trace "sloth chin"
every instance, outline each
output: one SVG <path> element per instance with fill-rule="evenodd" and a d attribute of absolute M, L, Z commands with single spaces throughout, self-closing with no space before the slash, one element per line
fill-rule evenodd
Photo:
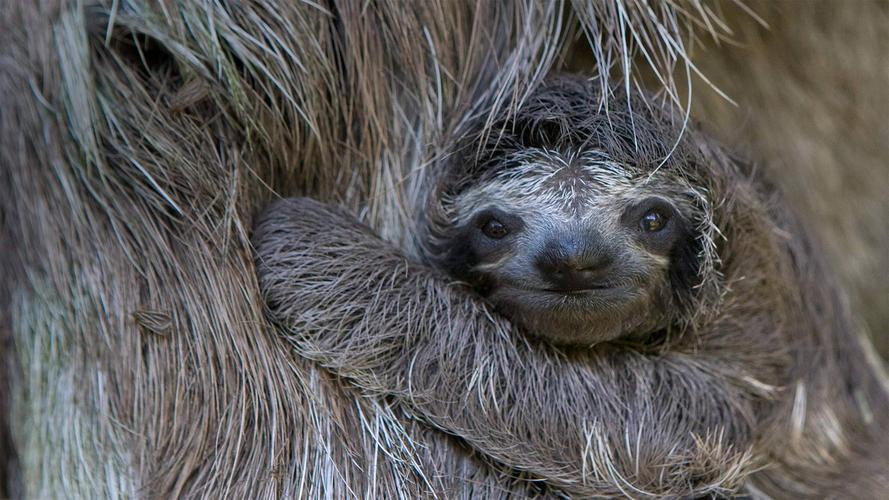
<path fill-rule="evenodd" d="M 504 285 L 492 291 L 488 298 L 499 311 L 521 327 L 529 335 L 562 346 L 590 347 L 596 344 L 617 339 L 625 335 L 638 332 L 639 327 L 648 322 L 648 294 L 633 285 L 605 286 L 579 289 L 559 290 L 540 288 L 528 288 Z"/>

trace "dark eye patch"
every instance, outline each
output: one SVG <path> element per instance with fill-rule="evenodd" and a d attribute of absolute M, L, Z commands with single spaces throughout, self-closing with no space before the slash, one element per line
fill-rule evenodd
<path fill-rule="evenodd" d="M 494 261 L 505 252 L 509 251 L 514 243 L 514 238 L 524 227 L 524 222 L 520 216 L 508 213 L 495 207 L 488 207 L 475 214 L 470 221 L 453 229 L 450 235 L 446 238 L 448 250 L 442 263 L 443 267 L 452 275 L 475 283 L 483 278 L 472 273 L 474 267 L 487 261 Z M 491 226 L 496 226 L 498 231 L 490 233 Z M 491 237 L 491 234 L 501 237 Z M 496 220 L 496 224 L 491 223 Z"/>
<path fill-rule="evenodd" d="M 490 238 L 499 240 L 505 237 L 509 234 L 509 229 L 496 218 L 491 218 L 482 228 L 483 233 Z"/>
<path fill-rule="evenodd" d="M 493 221 L 498 222 L 508 234 L 513 235 L 517 233 L 523 229 L 524 223 L 521 217 L 517 215 L 508 213 L 495 207 L 488 207 L 475 214 L 472 220 L 471 224 L 480 229 L 483 229 Z"/>
<path fill-rule="evenodd" d="M 521 217 L 506 212 L 494 207 L 489 207 L 476 213 L 470 224 L 473 229 L 469 237 L 474 250 L 480 259 L 492 257 L 508 249 L 515 237 L 524 227 Z M 495 227 L 498 231 L 490 231 Z"/>
<path fill-rule="evenodd" d="M 682 216 L 672 203 L 660 197 L 649 197 L 629 207 L 623 214 L 621 218 L 622 224 L 629 228 L 637 234 L 637 238 L 651 251 L 663 255 L 668 255 L 677 241 L 687 234 L 687 224 Z"/>
<path fill-rule="evenodd" d="M 689 306 L 699 280 L 700 258 L 702 247 L 701 239 L 695 234 L 693 224 L 685 218 L 671 202 L 659 197 L 651 197 L 638 202 L 627 209 L 622 216 L 621 221 L 626 227 L 635 232 L 637 238 L 651 251 L 669 257 L 668 279 L 677 303 L 684 307 Z M 661 216 L 651 231 L 652 218 L 647 215 L 657 213 Z"/>
<path fill-rule="evenodd" d="M 692 308 L 692 301 L 696 287 L 699 283 L 700 258 L 702 250 L 702 239 L 689 232 L 676 243 L 670 253 L 670 267 L 668 275 L 671 287 L 676 301 L 682 308 Z"/>

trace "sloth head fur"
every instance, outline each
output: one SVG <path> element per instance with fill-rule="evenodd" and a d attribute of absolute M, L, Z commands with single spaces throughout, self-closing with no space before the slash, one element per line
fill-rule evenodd
<path fill-rule="evenodd" d="M 707 199 L 688 164 L 695 161 L 690 147 L 680 142 L 682 115 L 649 110 L 639 98 L 611 104 L 610 110 L 592 85 L 576 78 L 561 77 L 551 81 L 486 133 L 469 134 L 456 158 L 453 174 L 446 180 L 441 202 L 446 228 L 439 233 L 438 250 L 442 265 L 455 276 L 472 284 L 491 303 L 530 333 L 558 344 L 589 345 L 622 337 L 641 337 L 682 325 L 694 309 L 695 300 L 704 279 L 705 248 L 713 241 Z"/>

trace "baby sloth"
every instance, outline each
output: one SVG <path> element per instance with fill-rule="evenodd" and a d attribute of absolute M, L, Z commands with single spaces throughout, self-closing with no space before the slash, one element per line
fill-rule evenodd
<path fill-rule="evenodd" d="M 419 222 L 433 236 L 419 263 L 343 210 L 305 197 L 280 200 L 264 211 L 254 230 L 259 283 L 272 320 L 301 357 L 318 363 L 362 392 L 386 397 L 414 417 L 450 434 L 500 464 L 555 488 L 554 496 L 660 498 L 697 498 L 747 493 L 755 497 L 800 498 L 883 498 L 889 487 L 889 403 L 883 374 L 868 359 L 853 322 L 806 229 L 761 174 L 692 127 L 685 129 L 671 106 L 659 107 L 634 96 L 613 95 L 606 105 L 594 85 L 576 77 L 549 80 L 517 107 L 466 133 L 440 168 Z M 571 346 L 605 343 L 600 349 L 567 349 L 526 341 L 523 332 Z M 473 287 L 472 293 L 442 275 L 441 266 Z M 491 303 L 504 314 L 490 314 Z"/>
<path fill-rule="evenodd" d="M 646 336 L 682 321 L 698 281 L 700 244 L 696 236 L 702 217 L 695 203 L 703 198 L 683 177 L 652 169 L 643 156 L 630 159 L 613 145 L 594 140 L 565 141 L 572 131 L 528 128 L 510 139 L 500 138 L 484 144 L 474 166 L 459 173 L 451 188 L 445 187 L 441 208 L 447 222 L 439 233 L 437 249 L 441 265 L 456 277 L 469 283 L 500 311 L 531 334 L 557 344 L 590 345 L 624 336 Z M 471 155 L 461 163 L 473 165 Z"/>

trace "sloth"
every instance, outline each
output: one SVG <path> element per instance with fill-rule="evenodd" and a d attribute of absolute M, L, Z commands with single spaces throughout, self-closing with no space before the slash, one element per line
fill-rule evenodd
<path fill-rule="evenodd" d="M 464 134 L 442 166 L 442 175 L 421 218 L 429 241 L 422 259 L 410 258 L 343 210 L 308 198 L 279 199 L 258 218 L 253 237 L 259 281 L 270 317 L 301 356 L 312 359 L 366 393 L 392 398 L 418 419 L 457 437 L 500 464 L 573 496 L 679 497 L 746 493 L 754 495 L 875 497 L 889 488 L 889 442 L 883 429 L 889 422 L 889 401 L 876 367 L 870 365 L 840 298 L 805 228 L 781 202 L 780 195 L 746 163 L 726 153 L 698 130 L 684 127 L 681 114 L 634 95 L 619 94 L 605 103 L 595 87 L 578 77 L 561 77 L 544 84 L 515 110 Z M 549 341 L 533 342 L 527 333 Z"/>
<path fill-rule="evenodd" d="M 507 150 L 499 143 L 496 160 L 489 160 L 450 191 L 444 205 L 450 225 L 437 242 L 440 265 L 454 276 L 470 284 L 502 313 L 531 334 L 559 344 L 591 345 L 623 336 L 644 336 L 669 328 L 682 320 L 698 280 L 698 256 L 701 248 L 694 231 L 701 218 L 694 203 L 699 194 L 688 184 L 664 174 L 652 174 L 634 164 L 620 163 L 598 148 L 548 145 L 546 137 L 540 137 L 540 143 L 518 144 Z"/>
<path fill-rule="evenodd" d="M 488 300 L 418 252 L 417 226 L 427 214 L 428 179 L 455 167 L 448 160 L 431 169 L 429 153 L 451 148 L 451 130 L 471 112 L 487 113 L 495 93 L 503 104 L 526 94 L 551 68 L 598 65 L 600 73 L 635 80 L 647 60 L 668 89 L 686 62 L 718 82 L 740 105 L 727 106 L 695 88 L 695 107 L 731 131 L 740 127 L 762 153 L 784 167 L 773 170 L 806 206 L 802 227 L 833 237 L 835 260 L 858 285 L 865 311 L 885 310 L 887 287 L 873 271 L 886 264 L 885 168 L 889 142 L 873 140 L 884 130 L 885 52 L 889 10 L 880 2 L 821 2 L 811 8 L 752 0 L 740 8 L 716 8 L 697 1 L 530 2 L 323 2 L 180 2 L 171 16 L 168 2 L 10 0 L 1 9 L 3 68 L 0 75 L 0 365 L 13 373 L 0 377 L 0 498 L 81 496 L 236 497 L 534 497 L 506 456 L 493 468 L 485 444 L 449 446 L 488 423 L 488 444 L 509 436 L 492 415 L 540 425 L 540 437 L 557 434 L 545 424 L 557 413 L 570 420 L 568 397 L 580 397 L 575 413 L 594 411 L 602 426 L 628 430 L 631 439 L 616 441 L 610 465 L 597 431 L 587 443 L 600 463 L 630 479 L 597 488 L 565 473 L 566 489 L 581 494 L 639 487 L 650 470 L 638 457 L 672 436 L 654 434 L 719 403 L 705 400 L 706 386 L 678 406 L 656 380 L 694 387 L 696 365 L 732 380 L 728 367 L 741 366 L 758 377 L 750 351 L 789 350 L 792 354 L 778 401 L 790 408 L 773 412 L 785 426 L 755 422 L 775 444 L 755 454 L 774 466 L 756 475 L 759 489 L 785 499 L 809 496 L 832 485 L 860 485 L 868 469 L 851 467 L 881 442 L 862 431 L 885 423 L 885 410 L 860 373 L 868 366 L 817 262 L 821 251 L 804 247 L 799 227 L 784 222 L 780 206 L 746 211 L 718 202 L 726 191 L 743 207 L 766 196 L 749 195 L 747 176 L 730 174 L 717 157 L 700 187 L 725 179 L 727 188 L 705 191 L 726 240 L 716 236 L 719 255 L 725 301 L 709 310 L 749 325 L 763 303 L 776 303 L 771 289 L 743 296 L 750 274 L 732 255 L 776 255 L 783 270 L 791 253 L 797 270 L 767 279 L 800 293 L 792 309 L 765 315 L 781 333 L 768 343 L 754 326 L 714 357 L 714 321 L 688 316 L 688 335 L 669 337 L 662 359 L 642 352 L 657 341 L 657 331 L 635 347 L 601 342 L 571 365 L 548 343 L 526 351 L 524 332 L 490 309 Z M 284 300 L 268 312 L 281 321 L 278 330 L 265 322 L 245 231 L 270 192 L 307 194 L 345 204 L 375 231 L 360 230 L 353 215 L 301 199 L 278 203 L 266 216 L 278 225 L 280 256 L 261 246 L 268 296 Z M 488 404 L 465 426 L 416 395 L 429 390 L 423 370 L 450 381 L 441 398 L 465 393 L 473 403 L 506 401 L 484 390 L 499 372 L 510 390 L 547 400 L 551 412 L 537 417 L 514 407 Z M 340 332 L 357 348 L 383 332 L 389 338 L 376 344 L 396 364 L 388 368 L 335 349 Z M 707 483 L 689 466 L 662 469 L 688 481 L 654 483 L 650 490 L 678 497 Z M 642 429 L 616 409 L 641 410 L 646 399 L 664 418 Z M 483 363 L 435 364 L 434 353 L 443 349 L 485 357 Z M 554 393 L 542 394 L 533 373 L 557 370 L 564 375 Z M 710 31 L 739 37 L 706 50 L 687 42 Z M 278 333 L 318 359 L 290 358 Z M 593 405 L 586 394 L 597 376 L 609 398 Z M 775 221 L 775 231 L 749 231 L 747 217 Z M 692 314 L 712 295 L 706 286 L 694 288 Z M 359 392 L 373 378 L 384 397 L 362 398 Z M 557 441 L 575 458 L 573 428 Z M 532 463 L 539 485 L 553 484 L 540 465 Z M 875 489 L 832 497 L 881 498 Z M 282 307 L 294 296 L 317 308 Z M 671 366 L 685 344 L 694 358 Z M 889 468 L 873 456 L 874 479 Z M 658 399 L 644 395 L 645 383 L 657 388 Z M 665 377 L 637 375 L 656 366 Z M 887 313 L 870 322 L 885 331 Z M 691 163 L 667 162 L 675 174 Z M 400 409 L 411 408 L 419 420 L 405 419 Z M 459 375 L 479 383 L 469 392 Z M 619 371 L 607 382 L 609 360 Z M 293 275 L 277 281 L 271 270 Z"/>

